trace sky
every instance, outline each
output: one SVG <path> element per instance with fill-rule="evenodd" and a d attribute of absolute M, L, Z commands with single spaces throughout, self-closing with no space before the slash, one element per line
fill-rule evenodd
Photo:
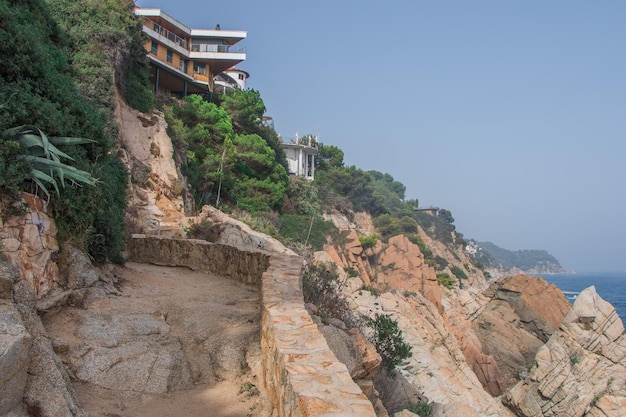
<path fill-rule="evenodd" d="M 579 271 L 626 271 L 626 2 L 620 0 L 596 2 L 573 0 L 533 1 L 366 0 L 264 1 L 136 0 L 137 6 L 159 8 L 193 28 L 215 28 L 247 31 L 246 46 L 247 60 L 238 66 L 250 73 L 248 87 L 259 91 L 276 128 L 284 140 L 309 133 L 319 134 L 319 141 L 343 149 L 345 164 L 388 173 L 407 186 L 406 198 L 418 198 L 420 206 L 437 206 L 452 211 L 457 229 L 467 238 L 493 242 L 506 249 L 544 249 L 559 259 L 564 269 Z"/>

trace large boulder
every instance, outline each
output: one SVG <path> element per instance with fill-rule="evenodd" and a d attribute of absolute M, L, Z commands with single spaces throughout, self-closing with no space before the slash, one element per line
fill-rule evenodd
<path fill-rule="evenodd" d="M 277 240 L 265 234 L 252 230 L 246 223 L 234 219 L 215 208 L 210 206 L 204 206 L 200 215 L 197 221 L 209 221 L 212 226 L 210 242 L 216 243 L 254 250 L 261 250 L 276 253 L 285 253 L 295 255 L 295 253 L 287 248 Z"/>
<path fill-rule="evenodd" d="M 28 375 L 29 361 L 29 352 L 32 338 L 23 325 L 20 314 L 14 307 L 12 303 L 6 300 L 0 300 L 0 416 L 3 416 L 12 410 L 21 407 Z"/>
<path fill-rule="evenodd" d="M 507 392 L 503 400 L 520 416 L 552 415 L 557 416 L 593 416 L 614 417 L 623 416 L 626 411 L 626 339 L 623 325 L 614 308 L 597 294 L 594 287 L 590 287 L 580 294 L 564 319 L 559 330 L 555 332 L 547 343 L 541 347 L 537 353 L 533 367 L 526 377 Z"/>
<path fill-rule="evenodd" d="M 36 295 L 30 283 L 20 279 L 14 284 L 13 293 L 14 304 L 16 309 L 20 314 L 24 326 L 32 338 L 28 352 L 28 362 L 27 379 L 23 397 L 24 406 L 34 415 L 57 417 L 83 417 L 84 413 L 79 405 L 68 374 L 62 362 L 55 353 L 47 333 L 36 310 Z"/>
<path fill-rule="evenodd" d="M 538 350 L 558 327 L 570 306 L 561 292 L 553 285 L 548 284 L 545 280 L 524 275 L 520 275 L 513 277 L 501 278 L 493 283 L 482 295 L 487 298 L 486 306 L 473 318 L 472 329 L 479 340 L 484 357 L 478 354 L 466 356 L 485 387 L 494 395 L 498 395 L 524 377 Z M 496 368 L 491 360 L 495 361 Z"/>

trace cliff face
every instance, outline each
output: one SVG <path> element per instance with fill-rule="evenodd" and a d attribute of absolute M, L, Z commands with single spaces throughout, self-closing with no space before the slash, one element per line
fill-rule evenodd
<path fill-rule="evenodd" d="M 559 290 L 542 280 L 522 275 L 504 278 L 489 284 L 481 271 L 473 267 L 463 248 L 443 245 L 420 230 L 420 236 L 434 255 L 449 262 L 444 271 L 453 277 L 453 267 L 468 276 L 457 279 L 450 290 L 438 284 L 436 274 L 418 247 L 401 234 L 364 250 L 357 235 L 375 231 L 368 215 L 358 212 L 351 221 L 336 216 L 335 223 L 348 232 L 342 245 L 326 245 L 325 252 L 316 254 L 317 262 L 336 263 L 340 272 L 341 290 L 354 317 L 367 318 L 381 312 L 395 319 L 414 355 L 402 364 L 392 379 L 379 370 L 380 358 L 363 336 L 367 329 L 349 329 L 337 322 L 316 323 L 357 384 L 375 406 L 378 417 L 390 415 L 411 403 L 428 400 L 434 406 L 431 416 L 623 416 L 626 405 L 625 343 L 622 324 L 612 308 L 591 289 L 581 293 L 572 309 Z M 206 366 L 204 347 L 224 359 L 219 341 L 199 336 L 185 329 L 194 314 L 180 309 L 163 314 L 162 308 L 142 304 L 132 317 L 120 318 L 117 302 L 107 298 L 107 293 L 117 293 L 116 284 L 107 274 L 89 267 L 89 261 L 70 247 L 60 250 L 55 239 L 56 228 L 39 200 L 28 201 L 32 214 L 24 218 L 10 218 L 2 224 L 3 253 L 20 268 L 19 273 L 0 268 L 0 344 L 2 348 L 0 380 L 0 415 L 83 415 L 66 369 L 85 381 L 111 389 L 121 375 L 126 388 L 161 393 L 209 378 L 230 378 L 236 365 L 229 356 L 217 371 Z M 142 115 L 120 104 L 118 115 L 122 136 L 119 154 L 133 174 L 129 219 L 131 227 L 148 234 L 181 235 L 189 220 L 209 219 L 215 224 L 216 242 L 290 255 L 280 243 L 239 223 L 229 222 L 224 214 L 207 207 L 197 219 L 184 217 L 184 184 L 174 164 L 172 150 L 162 117 Z M 138 370 L 152 353 L 142 350 L 141 342 L 157 348 L 156 379 L 142 378 L 142 371 L 123 373 L 122 362 Z M 60 314 L 50 314 L 43 326 L 37 315 L 69 302 L 73 306 Z M 198 361 L 181 367 L 181 355 L 198 348 Z M 57 336 L 67 329 L 85 336 L 85 341 Z M 239 258 L 230 256 L 227 268 L 237 269 Z M 101 372 L 94 364 L 107 362 L 111 366 Z M 254 335 L 247 334 L 245 346 L 249 351 Z M 157 301 L 171 307 L 167 296 Z M 302 372 L 302 387 L 310 383 Z M 104 332 L 102 323 L 115 323 Z M 65 359 L 63 364 L 53 349 Z"/>
<path fill-rule="evenodd" d="M 567 313 L 560 327 L 545 345 L 540 348 L 535 358 L 534 365 L 526 377 L 505 394 L 504 401 L 521 416 L 552 415 L 563 416 L 601 416 L 612 417 L 623 416 L 626 410 L 626 341 L 623 324 L 610 304 L 600 298 L 592 286 L 582 292 L 577 298 L 573 306 Z"/>
<path fill-rule="evenodd" d="M 481 294 L 487 301 L 483 308 L 472 320 L 472 329 L 480 341 L 484 354 L 491 356 L 497 365 L 499 374 L 486 375 L 480 379 L 493 395 L 499 395 L 516 382 L 525 374 L 537 351 L 549 338 L 558 327 L 570 306 L 561 292 L 554 286 L 549 284 L 540 278 L 534 278 L 524 275 L 502 278 L 493 283 Z"/>
<path fill-rule="evenodd" d="M 523 275 L 502 278 L 488 284 L 481 272 L 473 268 L 462 249 L 454 251 L 423 234 L 422 238 L 435 255 L 443 257 L 452 265 L 462 265 L 469 277 L 451 289 L 438 286 L 432 268 L 425 264 L 419 248 L 400 235 L 364 251 L 352 229 L 343 246 L 327 246 L 325 255 L 317 254 L 318 262 L 335 261 L 341 270 L 358 271 L 358 275 L 342 273 L 342 291 L 353 313 L 361 317 L 372 317 L 378 313 L 387 314 L 397 321 L 406 341 L 413 347 L 413 357 L 401 366 L 395 390 L 403 391 L 404 400 L 385 393 L 384 387 L 376 386 L 388 410 L 410 397 L 406 384 L 412 387 L 415 395 L 424 397 L 434 405 L 432 416 L 512 415 L 525 416 L 559 415 L 581 416 L 586 412 L 594 416 L 615 416 L 624 414 L 624 364 L 623 327 L 613 309 L 593 292 L 580 298 L 572 308 L 559 290 L 542 279 Z M 377 287 L 383 293 L 377 296 L 363 286 Z"/>
<path fill-rule="evenodd" d="M 173 145 L 166 131 L 167 125 L 162 114 L 156 111 L 151 114 L 144 114 L 131 108 L 118 97 L 115 114 L 120 130 L 120 138 L 118 146 L 118 155 L 131 173 L 130 188 L 126 219 L 127 226 L 131 233 L 143 233 L 155 235 L 182 237 L 189 220 L 185 213 L 185 207 L 189 205 L 185 200 L 185 183 L 175 164 Z"/>

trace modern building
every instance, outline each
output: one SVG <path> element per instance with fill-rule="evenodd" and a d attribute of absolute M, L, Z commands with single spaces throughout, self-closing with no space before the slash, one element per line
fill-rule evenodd
<path fill-rule="evenodd" d="M 151 75 L 155 93 L 176 95 L 182 97 L 191 94 L 209 95 L 214 92 L 214 78 L 227 70 L 234 71 L 235 79 L 241 81 L 240 74 L 244 75 L 243 83 L 245 87 L 246 72 L 233 68 L 246 59 L 245 47 L 236 45 L 248 36 L 246 31 L 223 30 L 218 26 L 214 29 L 191 29 L 176 19 L 159 9 L 135 8 L 135 15 L 144 17 L 143 30 L 149 38 L 145 45 L 151 65 Z"/>
<path fill-rule="evenodd" d="M 296 133 L 296 138 L 287 143 L 286 141 L 282 143 L 288 165 L 288 171 L 290 175 L 294 175 L 301 176 L 312 181 L 314 179 L 315 169 L 315 157 L 319 152 L 316 141 L 312 142 L 310 140 L 307 142 L 300 140 L 299 141 Z"/>

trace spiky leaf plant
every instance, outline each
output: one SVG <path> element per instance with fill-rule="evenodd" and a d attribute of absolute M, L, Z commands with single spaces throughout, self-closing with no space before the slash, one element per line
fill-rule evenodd
<path fill-rule="evenodd" d="M 18 157 L 33 166 L 29 177 L 49 199 L 51 193 L 45 185 L 52 186 L 59 195 L 59 180 L 62 187 L 65 187 L 65 181 L 75 184 L 83 184 L 94 185 L 97 180 L 89 172 L 78 169 L 62 161 L 63 160 L 75 161 L 72 157 L 60 150 L 57 146 L 77 145 L 95 142 L 87 138 L 65 137 L 49 137 L 38 127 L 31 125 L 25 125 L 6 129 L 1 133 L 6 139 L 19 141 L 26 153 Z"/>

